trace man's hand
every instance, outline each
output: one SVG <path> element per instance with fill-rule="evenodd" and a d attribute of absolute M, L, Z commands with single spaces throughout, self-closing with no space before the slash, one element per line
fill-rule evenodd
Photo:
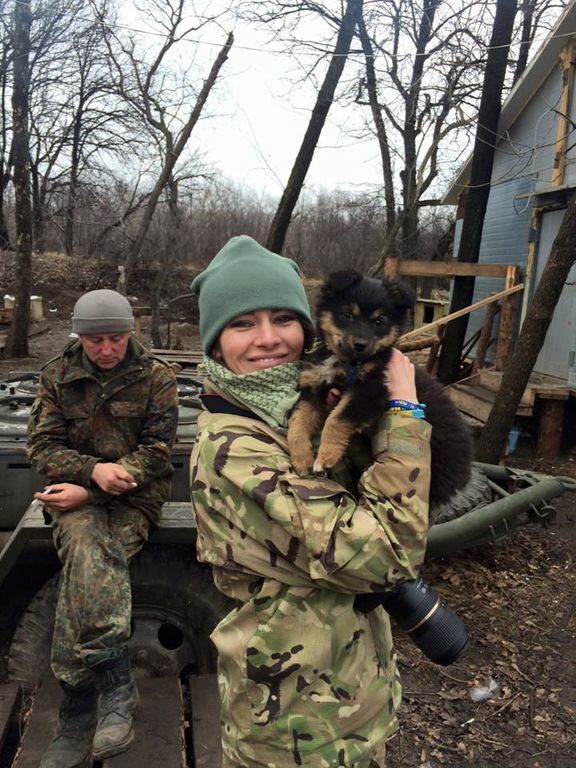
<path fill-rule="evenodd" d="M 81 486 L 70 483 L 58 483 L 52 485 L 43 492 L 38 492 L 34 494 L 34 498 L 43 502 L 49 507 L 61 512 L 66 512 L 71 511 L 89 501 L 89 494 L 87 489 Z"/>
<path fill-rule="evenodd" d="M 91 478 L 104 492 L 113 495 L 120 495 L 134 489 L 137 486 L 133 476 L 124 469 L 121 465 L 114 463 L 97 463 L 94 467 Z"/>

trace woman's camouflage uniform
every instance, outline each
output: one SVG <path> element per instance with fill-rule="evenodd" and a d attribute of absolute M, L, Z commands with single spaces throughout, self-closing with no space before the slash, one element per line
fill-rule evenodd
<path fill-rule="evenodd" d="M 235 415 L 202 413 L 199 420 L 200 433 L 191 461 L 192 496 L 197 516 L 199 557 L 212 565 L 217 588 L 239 602 L 211 634 L 219 654 L 219 683 L 222 703 L 224 766 L 282 768 L 298 766 L 359 768 L 382 756 L 384 743 L 397 728 L 396 711 L 401 696 L 388 617 L 381 607 L 366 615 L 354 610 L 354 595 L 388 588 L 397 582 L 415 578 L 424 555 L 428 525 L 429 453 L 430 424 L 406 414 L 388 414 L 373 441 L 374 462 L 362 475 L 355 495 L 333 479 L 296 476 L 291 470 L 285 438 L 260 421 Z"/>
<path fill-rule="evenodd" d="M 139 550 L 146 540 L 150 524 L 157 520 L 163 503 L 169 498 L 172 470 L 170 454 L 176 432 L 178 413 L 176 381 L 172 368 L 147 353 L 135 340 L 131 338 L 124 362 L 111 371 L 101 372 L 85 357 L 79 342 L 71 342 L 60 357 L 48 362 L 41 372 L 37 397 L 31 411 L 27 451 L 34 467 L 52 483 L 67 482 L 81 485 L 89 490 L 89 502 L 72 512 L 54 513 L 54 542 L 63 565 L 52 653 L 52 667 L 58 678 L 73 686 L 85 685 L 91 678 L 84 668 L 84 659 L 94 652 L 121 647 L 129 637 L 131 604 L 128 559 Z M 138 485 L 133 491 L 117 496 L 108 495 L 90 481 L 94 465 L 100 461 L 118 463 L 134 477 Z"/>

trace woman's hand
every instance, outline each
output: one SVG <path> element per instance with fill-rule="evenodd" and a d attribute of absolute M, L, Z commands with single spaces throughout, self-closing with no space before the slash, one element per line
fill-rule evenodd
<path fill-rule="evenodd" d="M 68 512 L 88 502 L 89 498 L 88 490 L 82 486 L 77 485 L 70 483 L 59 483 L 51 485 L 48 489 L 43 492 L 38 492 L 34 494 L 34 498 L 43 502 L 49 507 L 61 512 Z"/>
<path fill-rule="evenodd" d="M 418 403 L 418 399 L 415 382 L 415 371 L 414 366 L 408 357 L 394 347 L 385 375 L 391 399 L 401 399 L 413 403 Z"/>

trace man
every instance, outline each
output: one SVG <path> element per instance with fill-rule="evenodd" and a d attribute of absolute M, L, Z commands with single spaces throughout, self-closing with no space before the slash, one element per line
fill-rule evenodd
<path fill-rule="evenodd" d="M 71 327 L 78 337 L 42 369 L 37 397 L 32 408 L 29 426 L 28 453 L 34 467 L 49 480 L 50 485 L 34 497 L 44 502 L 52 517 L 54 540 L 62 568 L 50 666 L 61 684 L 63 696 L 58 730 L 42 759 L 40 768 L 77 768 L 124 751 L 133 738 L 133 715 L 139 699 L 130 668 L 127 644 L 130 632 L 131 598 L 128 562 L 146 542 L 151 524 L 157 521 L 163 503 L 169 498 L 171 473 L 170 451 L 176 433 L 178 410 L 176 379 L 171 367 L 147 353 L 132 336 L 134 321 L 131 307 L 124 295 L 105 289 L 88 292 L 75 303 Z"/>

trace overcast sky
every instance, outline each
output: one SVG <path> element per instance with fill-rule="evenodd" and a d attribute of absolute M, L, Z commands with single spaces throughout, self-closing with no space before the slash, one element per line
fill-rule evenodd
<path fill-rule="evenodd" d="M 190 151 L 198 150 L 225 176 L 259 191 L 279 195 L 284 188 L 307 126 L 316 98 L 316 89 L 302 78 L 295 84 L 297 69 L 301 73 L 310 67 L 313 60 L 302 51 L 298 59 L 284 53 L 280 41 L 270 41 L 270 33 L 241 21 L 223 20 L 221 25 L 214 24 L 193 32 L 189 58 L 181 60 L 195 81 L 203 80 L 224 43 L 228 32 L 234 30 L 235 41 L 205 108 L 203 118 L 195 128 L 188 146 Z M 360 190 L 383 184 L 380 157 L 375 139 L 360 138 L 360 129 L 367 114 L 366 108 L 349 106 L 345 109 L 335 102 L 331 108 L 305 185 L 324 188 L 345 187 Z M 438 192 L 442 194 L 450 177 L 465 158 L 470 148 L 463 136 L 444 147 L 440 165 L 441 176 L 437 182 Z M 161 36 L 151 16 L 140 16 L 137 23 L 128 3 L 122 8 L 130 27 L 146 28 L 151 41 Z M 327 27 L 316 17 L 311 16 L 306 28 L 298 31 L 308 40 L 315 39 L 319 44 Z M 205 0 L 207 12 L 226 5 L 222 0 Z M 353 74 L 354 62 L 349 57 L 343 77 Z"/>
<path fill-rule="evenodd" d="M 295 89 L 287 78 L 288 59 L 275 48 L 244 28 L 237 28 L 235 32 L 235 43 L 224 67 L 216 98 L 209 101 L 208 108 L 218 116 L 202 123 L 191 139 L 226 175 L 257 189 L 277 194 L 281 193 L 303 138 L 316 97 L 313 88 L 302 83 Z M 307 184 L 321 187 L 350 186 L 360 187 L 381 182 L 381 173 L 375 142 L 355 138 L 345 133 L 355 119 L 352 113 L 333 104 L 307 179 Z"/>

